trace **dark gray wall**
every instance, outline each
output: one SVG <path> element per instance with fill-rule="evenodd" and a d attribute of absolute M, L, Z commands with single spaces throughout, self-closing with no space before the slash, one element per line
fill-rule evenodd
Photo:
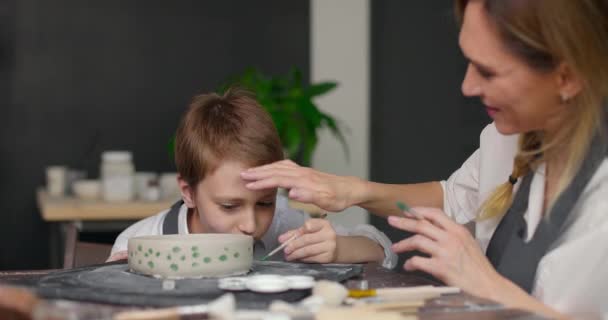
<path fill-rule="evenodd" d="M 458 29 L 452 14 L 453 1 L 421 1 L 375 0 L 372 5 L 372 73 L 371 134 L 371 178 L 375 181 L 389 183 L 410 183 L 446 179 L 478 146 L 478 137 L 483 127 L 489 120 L 477 100 L 464 99 L 460 91 L 460 85 L 467 65 L 458 48 Z M 384 230 L 394 242 L 408 236 L 389 227 L 383 218 L 372 217 L 372 222 Z M 400 260 L 399 269 L 406 256 Z"/>
<path fill-rule="evenodd" d="M 0 95 L 2 124 L 0 128 L 0 213 L 2 229 L 0 233 L 0 269 L 48 267 L 48 225 L 42 222 L 35 203 L 35 189 L 44 184 L 44 167 L 51 164 L 62 164 L 86 170 L 97 177 L 100 152 L 105 149 L 125 149 L 134 150 L 136 169 L 158 171 L 175 170 L 167 152 L 167 144 L 190 97 L 196 92 L 214 90 L 223 80 L 249 66 L 255 66 L 269 73 L 282 73 L 294 66 L 300 67 L 308 79 L 309 59 L 309 2 L 304 0 L 294 1 L 271 0 L 257 1 L 235 0 L 209 1 L 187 0 L 106 0 L 90 1 L 68 0 L 0 0 Z"/>

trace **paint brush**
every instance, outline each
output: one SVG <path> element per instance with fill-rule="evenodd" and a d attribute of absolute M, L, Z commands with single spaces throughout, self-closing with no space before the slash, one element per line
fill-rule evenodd
<path fill-rule="evenodd" d="M 297 233 L 294 235 L 282 244 L 263 257 L 259 260 L 261 261 L 265 261 L 266 260 L 281 250 L 291 242 L 297 238 L 298 238 L 299 234 Z"/>
<path fill-rule="evenodd" d="M 423 216 L 419 213 L 415 211 L 410 207 L 406 204 L 404 202 L 398 201 L 396 204 L 399 209 L 403 212 L 412 214 L 416 219 L 423 219 Z"/>

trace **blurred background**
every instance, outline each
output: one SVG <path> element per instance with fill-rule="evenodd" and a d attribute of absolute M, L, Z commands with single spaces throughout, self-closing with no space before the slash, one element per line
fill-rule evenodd
<path fill-rule="evenodd" d="M 56 248 L 65 240 L 59 221 L 43 220 L 38 190 L 46 185 L 46 167 L 60 165 L 86 173 L 89 178 L 99 179 L 101 154 L 105 150 L 129 150 L 135 170 L 161 173 L 176 171 L 168 147 L 181 115 L 193 94 L 217 90 L 229 80 L 254 70 L 268 79 L 292 78 L 296 73 L 302 86 L 336 83 L 312 98 L 317 107 L 336 121 L 344 139 L 343 144 L 332 132 L 330 125 L 314 131 L 316 144 L 309 164 L 318 169 L 342 175 L 352 175 L 388 183 L 406 183 L 445 179 L 478 147 L 480 130 L 490 121 L 477 101 L 464 98 L 459 89 L 466 65 L 458 47 L 458 29 L 453 17 L 452 1 L 348 0 L 234 0 L 212 1 L 180 0 L 171 1 L 149 0 L 0 0 L 0 228 L 0 270 L 39 269 L 60 266 L 62 258 Z M 336 222 L 350 226 L 370 221 L 396 241 L 406 236 L 389 229 L 383 219 L 371 217 L 362 210 L 354 208 L 332 217 Z M 112 243 L 121 226 L 88 232 L 77 222 L 81 230 L 78 237 L 87 241 Z M 291 140 L 306 139 L 291 132 Z"/>

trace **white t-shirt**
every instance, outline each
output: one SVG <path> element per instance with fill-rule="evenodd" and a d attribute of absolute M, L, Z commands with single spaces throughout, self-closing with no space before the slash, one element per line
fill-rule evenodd
<path fill-rule="evenodd" d="M 256 251 L 256 255 L 262 255 L 276 248 L 279 244 L 278 237 L 286 231 L 298 228 L 303 225 L 308 218 L 307 214 L 301 211 L 290 208 L 287 200 L 284 196 L 278 195 L 276 201 L 276 207 L 274 216 L 271 225 L 258 244 L 261 244 L 261 251 Z M 163 235 L 163 222 L 170 209 L 167 209 L 155 215 L 144 219 L 135 223 L 122 232 L 116 239 L 112 249 L 111 254 L 121 251 L 127 250 L 128 239 L 135 236 L 156 235 Z M 392 268 L 396 265 L 398 258 L 391 250 L 391 242 L 386 235 L 372 226 L 367 224 L 359 225 L 352 229 L 347 229 L 342 226 L 332 224 L 337 234 L 344 236 L 364 236 L 379 244 L 384 250 L 385 258 L 382 263 L 383 267 L 388 268 Z M 182 205 L 179 212 L 178 219 L 178 234 L 189 234 L 187 219 L 187 207 Z M 283 259 L 283 254 L 276 254 L 270 259 Z"/>
<path fill-rule="evenodd" d="M 591 316 L 608 318 L 608 160 L 604 159 L 586 187 L 566 222 L 569 226 L 539 263 L 532 295 L 563 313 L 587 317 Z M 481 204 L 496 187 L 506 181 L 513 168 L 513 160 L 517 150 L 517 135 L 506 136 L 499 133 L 493 123 L 482 131 L 480 138 L 480 148 L 468 158 L 464 164 L 445 181 L 441 182 L 444 193 L 444 211 L 457 222 L 464 224 L 475 219 Z M 545 168 L 542 164 L 535 172 L 530 188 L 528 209 L 524 216 L 529 232 L 527 240 L 531 239 L 542 217 L 543 198 L 545 185 Z M 485 251 L 501 217 L 499 217 L 476 223 L 475 237 Z"/>

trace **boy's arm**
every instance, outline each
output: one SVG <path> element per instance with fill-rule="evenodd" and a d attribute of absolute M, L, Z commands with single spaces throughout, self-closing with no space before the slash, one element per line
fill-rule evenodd
<path fill-rule="evenodd" d="M 375 261 L 376 262 L 383 262 L 385 259 L 385 254 L 382 246 L 366 237 L 362 236 L 338 236 L 336 240 L 336 256 L 335 263 L 359 263 Z"/>
<path fill-rule="evenodd" d="M 383 267 L 390 269 L 394 268 L 398 261 L 398 256 L 392 250 L 392 242 L 385 234 L 373 226 L 368 224 L 362 224 L 350 229 L 344 227 L 339 225 L 333 225 L 339 239 L 344 238 L 349 241 L 340 240 L 337 244 L 338 260 L 345 256 L 367 256 L 371 253 L 380 250 L 381 254 L 380 258 L 376 259 L 368 259 L 363 261 L 343 260 L 350 263 L 376 261 L 381 262 Z M 363 238 L 368 241 L 362 242 L 362 240 L 355 241 L 355 238 Z M 353 240 L 348 239 L 353 237 Z M 340 242 L 346 242 L 343 244 Z"/>

